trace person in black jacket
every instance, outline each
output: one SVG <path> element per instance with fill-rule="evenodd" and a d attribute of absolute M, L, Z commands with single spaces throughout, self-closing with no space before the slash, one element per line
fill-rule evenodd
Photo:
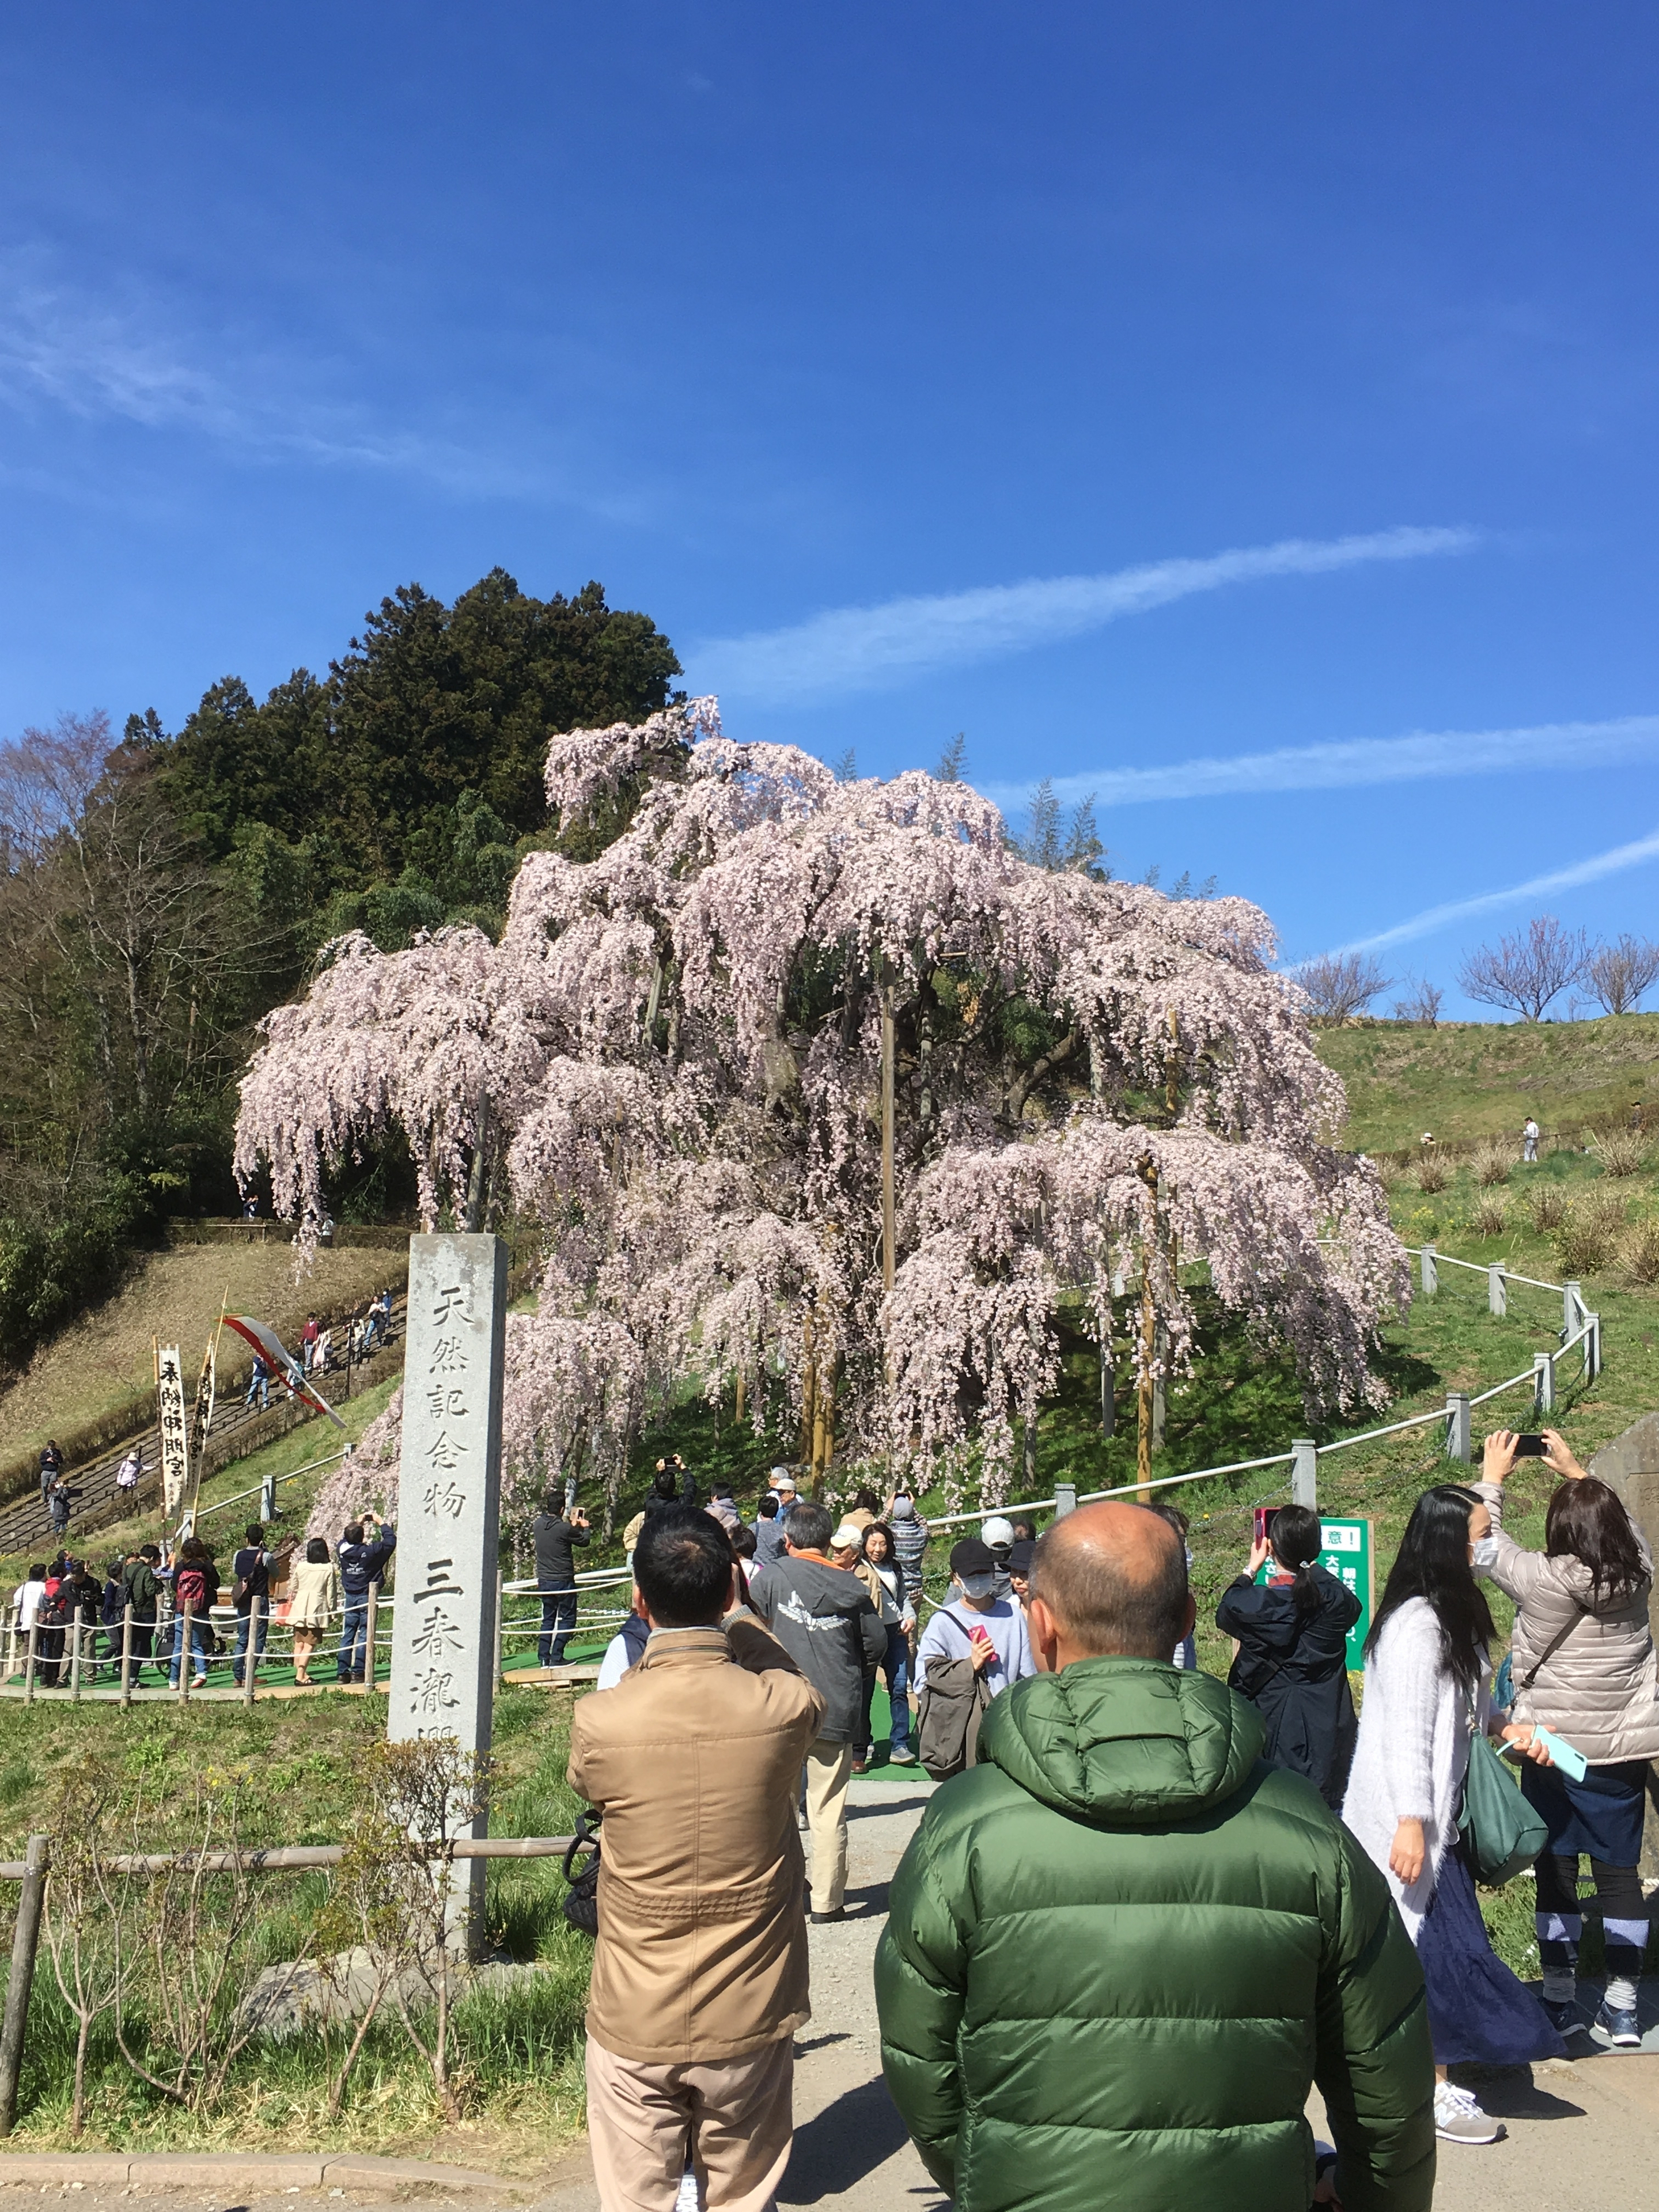
<path fill-rule="evenodd" d="M 1230 1686 L 1253 1702 L 1267 1725 L 1266 1757 L 1271 1764 L 1307 1776 L 1334 1811 L 1341 1806 L 1357 1735 L 1357 1720 L 1346 1672 L 1346 1637 L 1362 1609 L 1357 1595 L 1316 1564 L 1323 1544 L 1318 1515 L 1310 1507 L 1293 1505 L 1279 1509 L 1269 1524 L 1268 1535 L 1253 1548 L 1247 1567 L 1224 1593 L 1216 1616 L 1218 1627 L 1237 1640 L 1238 1649 L 1229 1675 Z M 1268 1562 L 1273 1570 L 1267 1583 L 1257 1585 L 1255 1574 Z"/>
<path fill-rule="evenodd" d="M 577 1507 L 567 1512 L 556 1493 L 549 1493 L 533 1522 L 538 1593 L 541 1601 L 541 1631 L 538 1642 L 538 1664 L 543 1668 L 563 1665 L 567 1646 L 576 1627 L 577 1602 L 573 1547 L 587 1546 L 592 1537 L 587 1515 Z"/>
<path fill-rule="evenodd" d="M 396 1547 L 396 1528 L 366 1509 L 360 1520 L 346 1525 L 336 1553 L 343 1602 L 342 1635 L 337 1658 L 337 1679 L 340 1683 L 374 1681 L 376 1626 L 370 1618 L 369 1595 L 371 1585 L 380 1582 Z"/>
<path fill-rule="evenodd" d="M 158 1576 L 161 1563 L 159 1547 L 152 1542 L 143 1546 L 128 1559 L 124 1570 L 125 1603 L 131 1602 L 134 1612 L 130 1650 L 135 1680 L 144 1662 L 153 1660 L 153 1644 L 157 1616 L 160 1585 Z"/>
<path fill-rule="evenodd" d="M 256 1595 L 261 1602 L 254 1652 L 255 1662 L 264 1655 L 270 1614 L 270 1571 L 276 1556 L 265 1548 L 264 1525 L 254 1522 L 245 1528 L 245 1544 L 233 1558 L 234 1604 L 238 1619 L 232 1673 L 236 1687 L 242 1686 L 244 1666 L 251 1634 L 252 1602 Z"/>

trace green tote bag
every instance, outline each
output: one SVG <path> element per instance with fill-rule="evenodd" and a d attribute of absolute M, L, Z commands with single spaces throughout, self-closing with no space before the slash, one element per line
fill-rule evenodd
<path fill-rule="evenodd" d="M 1529 1804 L 1486 1734 L 1478 1730 L 1472 1737 L 1468 1767 L 1457 1823 L 1471 1869 L 1479 1881 L 1492 1887 L 1503 1885 L 1534 1860 L 1547 1842 L 1547 1826 Z"/>

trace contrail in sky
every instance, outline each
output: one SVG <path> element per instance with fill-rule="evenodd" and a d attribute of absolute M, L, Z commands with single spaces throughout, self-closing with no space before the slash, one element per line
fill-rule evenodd
<path fill-rule="evenodd" d="M 1431 908 L 1391 927 L 1331 949 L 1334 954 L 1377 951 L 1432 933 L 1449 923 L 1586 884 L 1659 858 L 1659 830 L 1648 836 L 1571 866 L 1528 879 L 1519 884 Z"/>
<path fill-rule="evenodd" d="M 1613 764 L 1659 752 L 1659 715 L 1637 715 L 1608 720 L 1473 731 L 1419 732 L 1391 738 L 1347 740 L 1232 756 L 1203 757 L 1158 767 L 1114 767 L 1052 779 L 1055 796 L 1066 805 L 1091 796 L 1103 806 L 1355 787 L 1541 769 Z M 986 782 L 980 788 L 1006 811 L 1028 805 L 1035 785 Z"/>
<path fill-rule="evenodd" d="M 938 596 L 902 598 L 872 606 L 831 610 L 794 626 L 704 643 L 690 654 L 696 685 L 746 702 L 778 703 L 894 684 L 929 668 L 969 663 L 1079 635 L 1122 617 L 1231 585 L 1277 576 L 1322 574 L 1376 562 L 1395 562 L 1465 553 L 1480 543 L 1480 532 L 1465 528 L 1404 526 L 1331 540 L 1294 539 L 1198 558 L 1173 559 L 1103 574 L 1039 579 Z"/>

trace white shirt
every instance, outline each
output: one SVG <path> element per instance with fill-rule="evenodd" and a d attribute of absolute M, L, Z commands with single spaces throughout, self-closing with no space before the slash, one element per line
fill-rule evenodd
<path fill-rule="evenodd" d="M 611 1641 L 605 1653 L 596 1686 L 597 1689 L 602 1691 L 616 1686 L 624 1677 L 629 1668 L 629 1659 L 627 1641 L 619 1632 Z"/>
<path fill-rule="evenodd" d="M 21 1583 L 14 1594 L 13 1610 L 16 1617 L 20 1633 L 26 1635 L 33 1623 L 45 1594 L 45 1582 L 30 1580 Z"/>

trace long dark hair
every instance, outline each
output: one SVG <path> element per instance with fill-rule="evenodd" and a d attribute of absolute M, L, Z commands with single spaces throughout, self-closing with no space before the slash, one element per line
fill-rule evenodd
<path fill-rule="evenodd" d="M 1294 1611 L 1300 1619 L 1318 1607 L 1318 1593 L 1312 1581 L 1311 1570 L 1323 1547 L 1320 1518 L 1315 1510 L 1304 1505 L 1293 1504 L 1279 1508 L 1271 1522 L 1270 1538 L 1272 1552 L 1280 1565 L 1295 1571 L 1291 1594 Z"/>
<path fill-rule="evenodd" d="M 1422 1494 L 1414 1508 L 1388 1577 L 1382 1600 L 1364 1650 L 1370 1656 L 1390 1616 L 1411 1599 L 1421 1597 L 1432 1607 L 1439 1627 L 1443 1665 L 1467 1692 L 1474 1690 L 1496 1632 L 1491 1611 L 1469 1563 L 1469 1516 L 1481 1502 L 1469 1488 L 1443 1484 Z"/>
<path fill-rule="evenodd" d="M 1545 1551 L 1548 1557 L 1575 1557 L 1591 1571 L 1593 1598 L 1632 1595 L 1648 1576 L 1638 1540 L 1624 1504 L 1612 1487 L 1599 1479 L 1589 1476 L 1564 1483 L 1555 1492 L 1547 1509 Z"/>

